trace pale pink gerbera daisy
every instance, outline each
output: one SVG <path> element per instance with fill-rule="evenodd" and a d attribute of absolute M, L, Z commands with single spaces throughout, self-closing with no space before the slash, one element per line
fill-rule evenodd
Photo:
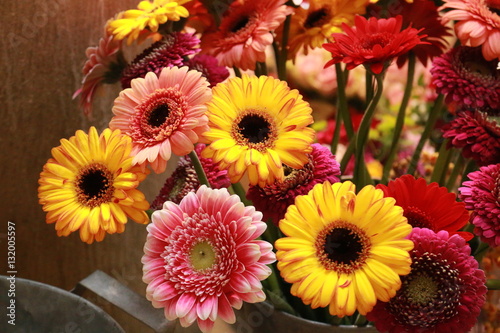
<path fill-rule="evenodd" d="M 443 18 L 446 20 L 456 20 L 455 31 L 462 44 L 473 47 L 482 46 L 482 54 L 486 60 L 492 60 L 496 58 L 500 58 L 500 2 L 497 0 L 444 0 L 444 5 L 440 7 L 440 10 L 445 9 L 452 9 L 444 14 Z"/>
<path fill-rule="evenodd" d="M 159 76 L 149 72 L 145 78 L 138 78 L 131 81 L 131 88 L 123 90 L 115 101 L 112 111 L 115 115 L 108 126 L 112 129 L 118 129 L 132 137 L 133 143 L 132 155 L 134 155 L 133 163 L 144 167 L 148 162 L 156 173 L 160 173 L 164 171 L 172 152 L 180 157 L 191 152 L 201 133 L 208 131 L 205 103 L 211 99 L 211 91 L 205 78 L 197 71 L 191 71 L 186 67 L 163 68 Z"/>
<path fill-rule="evenodd" d="M 127 65 L 120 50 L 122 40 L 115 40 L 112 35 L 107 35 L 99 40 L 99 46 L 87 48 L 86 53 L 87 59 L 82 70 L 84 76 L 81 87 L 74 93 L 73 98 L 80 96 L 79 103 L 85 114 L 90 116 L 92 112 L 92 104 L 95 92 L 102 83 L 113 83 L 119 81 L 122 69 Z"/>
<path fill-rule="evenodd" d="M 289 8 L 285 6 L 286 0 L 240 0 L 232 3 L 221 23 L 217 31 L 211 33 L 207 33 L 202 36 L 202 49 L 207 53 L 215 56 L 218 60 L 220 65 L 231 67 L 236 66 L 244 70 L 251 69 L 255 69 L 256 62 L 265 62 L 265 50 L 273 41 L 273 36 L 271 32 L 275 30 L 285 19 L 290 12 Z"/>
<path fill-rule="evenodd" d="M 178 205 L 167 201 L 162 209 L 153 213 L 152 222 L 147 228 L 148 234 L 143 257 L 143 281 L 148 284 L 146 292 L 147 298 L 158 308 L 165 307 L 165 317 L 170 320 L 179 319 L 182 326 L 187 327 L 196 320 L 201 330 L 205 332 L 211 329 L 217 317 L 229 323 L 235 323 L 234 308 L 239 309 L 243 302 L 256 303 L 266 299 L 260 281 L 266 279 L 272 271 L 266 266 L 276 260 L 270 243 L 260 240 L 254 240 L 266 230 L 266 224 L 261 221 L 262 215 L 251 206 L 245 207 L 237 195 L 230 195 L 226 189 L 210 189 L 203 185 L 195 192 L 188 193 Z"/>

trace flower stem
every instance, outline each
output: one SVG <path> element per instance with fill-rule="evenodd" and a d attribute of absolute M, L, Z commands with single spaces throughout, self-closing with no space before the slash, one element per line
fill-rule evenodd
<path fill-rule="evenodd" d="M 393 139 L 391 145 L 390 151 L 384 166 L 383 171 L 382 179 L 382 183 L 387 183 L 389 175 L 391 169 L 395 158 L 400 137 L 403 127 L 406 114 L 406 110 L 410 99 L 413 85 L 415 70 L 416 58 L 413 52 L 410 52 L 408 66 L 407 79 L 404 94 L 399 110 L 394 130 Z"/>
<path fill-rule="evenodd" d="M 195 169 L 199 181 L 201 185 L 205 185 L 210 188 L 210 185 L 207 177 L 204 171 L 200 161 L 195 151 L 194 150 L 189 153 L 189 157 Z"/>
<path fill-rule="evenodd" d="M 367 103 L 373 99 L 373 93 L 374 89 L 373 84 L 373 76 L 371 72 L 367 70 L 366 69 L 365 76 L 365 92 L 366 96 L 365 97 L 366 103 Z M 365 106 L 367 107 L 369 105 L 368 104 Z"/>
<path fill-rule="evenodd" d="M 457 179 L 463 168 L 465 163 L 465 158 L 460 154 L 447 181 L 446 186 L 449 191 L 453 191 L 455 188 L 457 181 Z"/>
<path fill-rule="evenodd" d="M 370 127 L 374 112 L 382 94 L 383 88 L 383 83 L 384 75 L 382 73 L 376 76 L 377 88 L 374 96 L 370 102 L 364 114 L 359 127 L 355 143 L 355 159 L 354 180 L 359 189 L 372 182 L 366 177 L 367 176 L 364 158 L 364 150 L 368 137 Z"/>
<path fill-rule="evenodd" d="M 447 140 L 441 144 L 438 157 L 436 162 L 434 166 L 430 182 L 436 182 L 443 186 L 444 179 L 446 174 L 448 170 L 448 166 L 452 155 L 452 149 L 447 149 Z"/>
<path fill-rule="evenodd" d="M 486 285 L 489 291 L 490 290 L 500 290 L 500 279 L 489 279 L 488 281 L 487 279 Z"/>
<path fill-rule="evenodd" d="M 277 65 L 278 78 L 283 81 L 286 81 L 287 77 L 286 68 L 286 63 L 288 55 L 288 51 L 287 47 L 288 43 L 290 27 L 291 23 L 291 15 L 288 15 L 285 20 L 283 27 L 283 34 L 281 42 L 281 51 L 280 49 Z"/>
<path fill-rule="evenodd" d="M 235 77 L 236 76 L 240 78 L 242 77 L 242 74 L 239 68 L 235 66 L 234 65 L 233 69 L 235 73 Z"/>
<path fill-rule="evenodd" d="M 437 98 L 432 109 L 429 113 L 429 116 L 426 125 L 418 143 L 414 153 L 411 160 L 407 173 L 410 174 L 414 174 L 416 168 L 424 145 L 427 140 L 430 136 L 439 115 L 440 115 L 444 100 L 444 95 L 440 94 Z"/>
<path fill-rule="evenodd" d="M 345 89 L 346 85 L 344 78 L 344 73 L 341 67 L 340 63 L 335 64 L 337 84 L 337 112 L 339 112 L 342 118 L 345 128 L 347 136 L 350 141 L 354 135 L 354 131 L 352 121 L 349 113 Z"/>

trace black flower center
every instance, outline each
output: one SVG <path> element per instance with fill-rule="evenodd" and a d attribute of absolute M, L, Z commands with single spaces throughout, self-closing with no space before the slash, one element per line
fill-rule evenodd
<path fill-rule="evenodd" d="M 246 16 L 239 18 L 231 27 L 229 30 L 233 33 L 236 33 L 242 29 L 246 27 L 250 20 L 247 16 Z"/>
<path fill-rule="evenodd" d="M 110 171 L 105 166 L 96 163 L 88 166 L 81 170 L 76 180 L 76 191 L 79 202 L 91 207 L 95 207 L 105 202 L 109 202 L 111 199 L 114 191 L 113 182 L 113 177 Z"/>
<path fill-rule="evenodd" d="M 156 106 L 150 113 L 148 119 L 148 123 L 153 127 L 158 127 L 165 123 L 166 119 L 169 117 L 170 111 L 169 107 L 165 104 L 163 104 Z"/>
<path fill-rule="evenodd" d="M 496 0 L 487 0 L 486 3 L 487 6 L 490 11 L 500 16 L 500 1 Z"/>
<path fill-rule="evenodd" d="M 242 118 L 238 125 L 240 134 L 251 143 L 259 143 L 263 142 L 268 139 L 269 135 L 271 131 L 271 124 L 267 120 L 260 116 L 255 114 L 248 114 Z"/>
<path fill-rule="evenodd" d="M 404 215 L 407 219 L 409 224 L 413 227 L 423 228 L 427 228 L 433 230 L 434 230 L 432 218 L 425 212 L 416 207 L 412 206 L 408 206 L 404 211 Z"/>
<path fill-rule="evenodd" d="M 361 239 L 358 234 L 352 232 L 352 230 L 345 228 L 335 228 L 326 235 L 324 246 L 324 250 L 330 260 L 344 264 L 350 264 L 354 262 L 359 258 L 363 248 L 363 244 Z"/>
<path fill-rule="evenodd" d="M 323 7 L 319 9 L 311 12 L 307 17 L 304 23 L 304 27 L 307 29 L 311 29 L 310 28 L 322 26 L 325 20 L 328 16 L 328 12 L 327 8 Z"/>

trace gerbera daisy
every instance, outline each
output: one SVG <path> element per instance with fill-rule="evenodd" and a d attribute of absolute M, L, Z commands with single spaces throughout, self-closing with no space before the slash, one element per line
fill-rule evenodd
<path fill-rule="evenodd" d="M 415 246 L 411 253 L 412 262 L 410 274 L 402 277 L 402 285 L 396 296 L 388 302 L 378 302 L 373 311 L 367 315 L 367 319 L 374 322 L 377 329 L 381 332 L 407 332 L 411 333 L 442 332 L 469 332 L 475 323 L 485 300 L 486 289 L 484 272 L 478 268 L 478 263 L 471 255 L 470 247 L 463 238 L 456 235 L 450 235 L 444 230 L 437 232 L 424 228 L 414 228 L 409 238 L 414 242 Z"/>
<path fill-rule="evenodd" d="M 201 185 L 194 167 L 189 156 L 184 156 L 179 159 L 178 165 L 170 177 L 168 177 L 158 195 L 152 203 L 150 207 L 154 210 L 159 210 L 163 206 L 164 202 L 169 201 L 178 204 L 189 192 L 197 190 Z M 200 159 L 200 161 L 211 187 L 217 189 L 230 186 L 231 184 L 227 175 L 227 170 L 219 170 L 212 160 L 200 157 L 201 151 L 205 148 L 205 144 L 197 144 L 195 150 Z"/>
<path fill-rule="evenodd" d="M 250 185 L 260 184 L 262 186 L 284 180 L 284 172 L 282 164 L 298 169 L 308 162 L 308 155 L 312 150 L 311 145 L 314 138 L 314 130 L 308 127 L 313 121 L 309 104 L 304 101 L 297 90 L 290 90 L 286 82 L 266 76 L 252 77 L 244 74 L 242 78 L 232 78 L 220 84 L 213 88 L 213 98 L 208 104 L 208 113 L 210 130 L 203 134 L 203 138 L 210 144 L 202 153 L 202 157 L 211 158 L 222 169 L 227 169 L 232 183 L 238 182 L 248 169 Z"/>
<path fill-rule="evenodd" d="M 165 35 L 163 39 L 155 43 L 140 54 L 125 68 L 121 81 L 123 89 L 130 87 L 130 81 L 135 78 L 144 78 L 148 72 L 153 72 L 158 75 L 164 67 L 174 67 L 172 66 L 182 67 L 184 62 L 184 58 L 195 53 L 199 50 L 197 47 L 200 41 L 197 37 L 189 33 L 173 32 L 173 33 Z"/>
<path fill-rule="evenodd" d="M 205 78 L 197 71 L 189 71 L 187 67 L 163 68 L 159 76 L 151 72 L 147 74 L 145 78 L 138 78 L 131 81 L 132 88 L 124 89 L 115 101 L 112 111 L 115 115 L 109 125 L 111 129 L 118 128 L 132 137 L 133 147 L 132 153 L 134 157 L 133 163 L 144 167 L 148 163 L 157 174 L 164 171 L 172 152 L 179 156 L 186 155 L 194 149 L 194 143 L 198 142 L 199 135 L 208 130 L 205 104 L 211 97 L 211 91 Z"/>
<path fill-rule="evenodd" d="M 86 51 L 87 60 L 84 65 L 82 71 L 84 75 L 81 84 L 83 85 L 74 93 L 73 98 L 80 96 L 79 102 L 80 106 L 83 110 L 85 115 L 91 116 L 92 112 L 92 105 L 95 93 L 97 89 L 101 84 L 118 82 L 123 69 L 127 65 L 120 50 L 121 45 L 121 41 L 114 39 L 112 35 L 101 38 L 97 47 L 89 47 Z"/>
<path fill-rule="evenodd" d="M 375 74 L 380 74 L 383 70 L 389 66 L 393 58 L 400 56 L 408 52 L 416 46 L 420 44 L 427 44 L 421 40 L 426 35 L 418 35 L 422 31 L 409 27 L 402 30 L 402 18 L 400 15 L 387 19 L 377 19 L 372 17 L 368 20 L 358 14 L 355 18 L 355 27 L 352 28 L 343 22 L 342 27 L 345 33 L 333 33 L 331 39 L 335 42 L 322 45 L 328 51 L 332 53 L 332 59 L 324 67 L 343 62 L 347 64 L 347 69 L 353 69 L 359 65 L 363 65 L 369 70 Z"/>
<path fill-rule="evenodd" d="M 329 306 L 329 313 L 340 317 L 353 314 L 356 310 L 363 315 L 370 311 L 378 300 L 388 301 L 395 295 L 401 284 L 399 275 L 409 274 L 411 263 L 409 253 L 413 246 L 410 240 L 405 239 L 411 230 L 401 207 L 395 206 L 395 199 L 383 197 L 383 192 L 367 185 L 356 196 L 354 184 L 348 181 L 343 183 L 331 183 L 318 184 L 306 195 L 296 197 L 295 204 L 289 207 L 279 226 L 282 232 L 287 236 L 277 240 L 275 246 L 277 250 L 278 268 L 286 281 L 292 284 L 291 293 L 313 308 Z"/>
<path fill-rule="evenodd" d="M 500 6 L 499 2 L 495 0 L 444 0 L 444 4 L 439 9 L 453 9 L 447 12 L 442 16 L 446 20 L 456 20 L 454 27 L 456 33 L 462 44 L 474 47 L 481 46 L 482 53 L 485 59 L 489 61 L 500 57 L 500 18 L 499 14 Z"/>
<path fill-rule="evenodd" d="M 216 58 L 212 56 L 204 54 L 198 54 L 184 63 L 191 69 L 199 71 L 207 79 L 210 84 L 210 88 L 225 80 L 229 77 L 229 72 L 227 68 L 223 66 L 219 66 Z"/>
<path fill-rule="evenodd" d="M 142 192 L 137 189 L 139 183 L 145 179 L 146 174 L 137 167 L 132 167 L 132 158 L 130 154 L 132 147 L 131 139 L 118 130 L 114 131 L 107 129 L 99 136 L 95 128 L 91 127 L 88 134 L 80 130 L 68 140 L 62 138 L 61 145 L 52 149 L 52 156 L 44 166 L 40 175 L 38 193 L 39 201 L 47 215 L 46 222 L 55 224 L 58 236 L 66 236 L 79 229 L 81 241 L 91 244 L 94 240 L 102 241 L 106 233 L 110 234 L 124 232 L 128 217 L 139 223 L 146 224 L 149 220 L 145 211 L 150 207 Z"/>
<path fill-rule="evenodd" d="M 309 8 L 300 7 L 296 8 L 294 14 L 291 18 L 289 44 L 288 42 L 289 51 L 288 55 L 290 59 L 294 59 L 301 49 L 306 55 L 310 49 L 320 47 L 324 43 L 331 40 L 332 33 L 344 31 L 341 27 L 342 24 L 352 25 L 356 14 L 363 15 L 366 11 L 366 7 L 370 2 L 367 0 L 313 0 L 308 2 Z"/>
<path fill-rule="evenodd" d="M 290 12 L 289 8 L 285 6 L 286 0 L 248 0 L 244 1 L 234 1 L 229 8 L 220 25 L 217 31 L 206 33 L 202 36 L 202 51 L 215 56 L 218 60 L 220 65 L 231 67 L 236 66 L 243 70 L 255 69 L 256 62 L 265 62 L 265 51 L 267 46 L 271 45 L 273 38 L 272 32 L 282 23 Z"/>
<path fill-rule="evenodd" d="M 148 284 L 146 292 L 147 298 L 158 308 L 164 307 L 167 320 L 179 319 L 182 326 L 186 327 L 196 321 L 203 332 L 209 331 L 218 317 L 229 323 L 236 322 L 233 308 L 240 309 L 243 301 L 253 303 L 264 301 L 266 297 L 260 281 L 266 279 L 272 271 L 267 266 L 276 260 L 270 243 L 256 239 L 266 230 L 266 224 L 261 221 L 262 215 L 251 206 L 245 207 L 237 195 L 230 195 L 226 189 L 210 189 L 203 185 L 195 192 L 188 193 L 179 205 L 169 202 L 165 203 L 162 210 L 153 213 L 152 222 L 147 228 L 148 234 L 143 257 L 143 281 Z"/>
<path fill-rule="evenodd" d="M 251 200 L 256 208 L 263 213 L 265 220 L 272 220 L 276 225 L 283 218 L 288 207 L 293 204 L 297 196 L 307 194 L 316 184 L 326 182 L 335 183 L 339 181 L 340 171 L 340 166 L 328 148 L 318 144 L 312 144 L 312 151 L 309 155 L 309 161 L 300 169 L 296 169 L 285 166 L 285 179 L 281 182 L 277 182 L 263 187 L 257 186 L 250 186 L 247 193 L 247 198 Z"/>
<path fill-rule="evenodd" d="M 450 139 L 448 146 L 452 146 L 462 150 L 462 155 L 466 158 L 471 158 L 475 160 L 477 164 L 481 166 L 496 163 L 500 163 L 500 127 L 495 121 L 489 120 L 487 114 L 477 110 L 473 112 L 467 110 L 457 114 L 456 118 L 442 127 L 443 137 Z"/>
<path fill-rule="evenodd" d="M 178 21 L 182 17 L 188 17 L 189 13 L 183 5 L 191 0 L 153 0 L 153 2 L 146 0 L 139 3 L 136 9 L 128 10 L 120 14 L 118 18 L 108 23 L 107 27 L 109 32 L 114 35 L 116 39 L 121 40 L 128 38 L 126 43 L 130 44 L 137 39 L 142 31 L 147 28 L 153 32 L 157 32 L 159 25 L 164 23 L 169 20 L 174 21 Z"/>
<path fill-rule="evenodd" d="M 396 205 L 402 207 L 404 211 L 403 215 L 408 219 L 408 223 L 414 227 L 427 228 L 434 231 L 445 230 L 453 234 L 458 233 L 468 241 L 474 236 L 467 232 L 457 232 L 469 221 L 469 214 L 465 207 L 465 203 L 456 201 L 456 194 L 450 193 L 446 187 L 440 187 L 438 183 L 427 184 L 424 178 L 416 178 L 411 175 L 404 175 L 394 180 L 389 182 L 387 186 L 382 184 L 375 186 L 383 191 L 385 197 L 393 197 L 396 201 Z"/>
<path fill-rule="evenodd" d="M 452 49 L 446 53 L 434 59 L 431 70 L 432 76 L 432 83 L 436 88 L 437 92 L 446 95 L 446 103 L 459 107 L 463 106 L 475 108 L 489 107 L 495 109 L 500 108 L 500 72 L 496 69 L 498 61 L 488 61 L 484 59 L 479 48 L 473 48 L 464 46 L 460 46 Z"/>
<path fill-rule="evenodd" d="M 472 214 L 470 220 L 475 226 L 474 233 L 480 236 L 481 240 L 493 247 L 500 246 L 500 164 L 496 164 L 481 167 L 480 170 L 468 174 L 469 181 L 465 181 L 459 189 L 460 195 L 460 199 L 464 201 L 467 209 L 471 210 Z"/>

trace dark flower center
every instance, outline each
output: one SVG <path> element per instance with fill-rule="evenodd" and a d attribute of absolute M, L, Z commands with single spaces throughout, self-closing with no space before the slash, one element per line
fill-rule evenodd
<path fill-rule="evenodd" d="M 486 3 L 487 6 L 490 11 L 500 16 L 500 1 L 498 0 L 487 0 Z"/>
<path fill-rule="evenodd" d="M 94 163 L 81 170 L 76 179 L 76 189 L 78 201 L 83 204 L 92 207 L 96 207 L 103 203 L 111 201 L 114 192 L 113 181 L 113 174 L 103 165 L 98 163 Z"/>
<path fill-rule="evenodd" d="M 154 127 L 158 127 L 162 125 L 166 120 L 170 114 L 170 110 L 168 106 L 169 105 L 163 104 L 156 106 L 150 113 L 148 117 L 148 124 Z"/>
<path fill-rule="evenodd" d="M 326 7 L 323 7 L 319 9 L 311 12 L 307 17 L 304 23 L 304 28 L 309 29 L 315 27 L 319 27 L 323 25 L 326 20 L 328 16 L 329 12 Z"/>
<path fill-rule="evenodd" d="M 425 212 L 418 208 L 413 206 L 408 206 L 404 211 L 404 216 L 408 219 L 408 223 L 413 227 L 423 228 L 427 228 L 433 230 L 434 230 L 433 221 L 431 217 Z"/>
<path fill-rule="evenodd" d="M 384 47 L 390 43 L 394 36 L 388 33 L 374 33 L 374 34 L 370 36 L 362 41 L 361 46 L 364 49 L 368 50 L 372 50 L 373 49 L 375 45 L 379 45 L 382 47 Z"/>
<path fill-rule="evenodd" d="M 271 131 L 271 124 L 265 119 L 259 115 L 255 114 L 249 114 L 244 116 L 238 124 L 239 131 L 243 137 L 247 139 L 251 143 L 260 143 L 268 139 L 269 135 Z"/>
<path fill-rule="evenodd" d="M 440 258 L 440 255 L 432 253 L 424 253 L 423 255 L 416 257 L 412 254 L 411 274 L 401 277 L 402 283 L 402 287 L 390 301 L 387 307 L 388 311 L 393 314 L 395 318 L 400 324 L 421 329 L 429 329 L 440 323 L 448 320 L 459 314 L 457 309 L 460 304 L 461 291 L 459 274 L 458 270 L 451 268 L 449 263 L 445 260 Z"/>
<path fill-rule="evenodd" d="M 231 27 L 229 30 L 233 33 L 236 33 L 242 29 L 246 27 L 250 20 L 249 17 L 245 16 L 238 19 Z"/>
<path fill-rule="evenodd" d="M 324 250 L 330 260 L 345 264 L 350 264 L 358 259 L 361 253 L 363 246 L 362 242 L 358 234 L 352 232 L 352 230 L 344 228 L 335 228 L 326 235 L 324 246 Z"/>

